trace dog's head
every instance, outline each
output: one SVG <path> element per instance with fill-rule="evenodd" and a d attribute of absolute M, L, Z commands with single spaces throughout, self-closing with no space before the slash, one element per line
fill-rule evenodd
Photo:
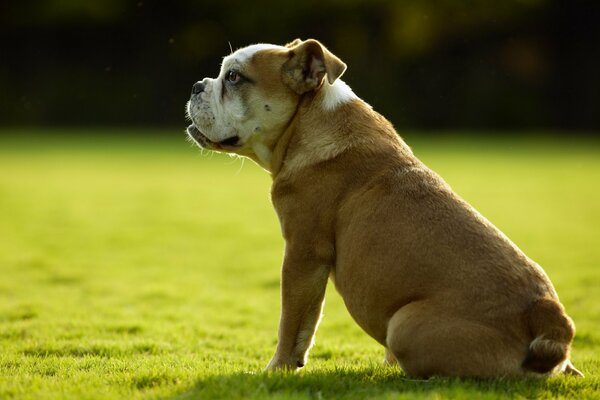
<path fill-rule="evenodd" d="M 187 114 L 192 123 L 187 129 L 188 135 L 200 146 L 207 149 L 235 153 L 250 157 L 268 169 L 273 145 L 288 125 L 295 113 L 302 95 L 309 92 L 321 90 L 323 85 L 333 85 L 346 69 L 346 65 L 317 41 L 311 39 L 304 41 L 298 39 L 284 46 L 261 44 L 253 45 L 240 49 L 224 58 L 218 78 L 206 78 L 193 84 L 191 97 L 187 105 Z"/>

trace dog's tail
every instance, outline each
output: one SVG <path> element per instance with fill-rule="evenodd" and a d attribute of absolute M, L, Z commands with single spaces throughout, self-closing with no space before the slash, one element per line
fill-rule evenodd
<path fill-rule="evenodd" d="M 522 364 L 523 369 L 539 373 L 548 373 L 553 371 L 558 365 L 567 361 L 570 352 L 570 348 L 575 332 L 575 327 L 573 321 L 566 314 L 563 307 L 556 299 L 545 298 L 536 301 L 532 306 L 528 312 L 527 318 L 530 330 L 534 338 L 530 344 L 526 357 Z"/>

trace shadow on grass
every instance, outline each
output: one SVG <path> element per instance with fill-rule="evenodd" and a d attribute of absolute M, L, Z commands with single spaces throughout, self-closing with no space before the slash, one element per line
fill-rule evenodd
<path fill-rule="evenodd" d="M 437 378 L 428 380 L 414 380 L 408 378 L 397 369 L 374 368 L 365 370 L 336 370 L 324 372 L 282 373 L 236 373 L 212 376 L 199 380 L 192 388 L 174 397 L 176 399 L 237 399 L 258 398 L 297 399 L 319 399 L 412 398 L 501 398 L 512 397 L 535 398 L 552 398 L 558 396 L 569 396 L 578 391 L 579 381 L 568 378 L 532 379 L 503 379 L 489 380 Z"/>

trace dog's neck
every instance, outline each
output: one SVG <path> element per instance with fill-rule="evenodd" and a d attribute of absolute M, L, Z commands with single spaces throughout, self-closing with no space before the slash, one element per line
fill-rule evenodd
<path fill-rule="evenodd" d="M 271 161 L 269 171 L 273 179 L 277 176 L 281 169 L 283 165 L 284 160 L 286 156 L 290 141 L 296 130 L 296 117 L 294 117 L 284 132 L 276 143 L 273 150 L 271 154 Z"/>
<path fill-rule="evenodd" d="M 269 171 L 274 180 L 281 172 L 289 173 L 308 166 L 331 159 L 352 148 L 360 147 L 361 151 L 374 153 L 380 151 L 377 147 L 385 143 L 388 147 L 390 142 L 373 141 L 372 135 L 387 135 L 393 137 L 398 151 L 407 155 L 412 153 L 407 145 L 402 141 L 388 121 L 372 110 L 371 106 L 358 98 L 343 81 L 336 85 L 323 84 L 320 90 L 303 94 L 300 98 L 295 112 L 281 135 L 274 140 L 270 146 L 264 148 L 264 156 L 259 164 Z M 262 155 L 256 154 L 256 158 L 260 159 Z"/>
<path fill-rule="evenodd" d="M 332 86 L 324 81 L 318 90 L 303 94 L 299 99 L 297 109 L 283 133 L 279 136 L 270 153 L 269 171 L 274 179 L 279 174 L 285 162 L 293 167 L 299 167 L 332 158 L 343 151 L 348 141 L 340 141 L 333 137 L 339 127 L 333 122 L 333 127 L 331 117 L 335 122 L 338 109 L 354 101 L 361 101 L 343 81 L 337 80 Z M 299 160 L 296 153 L 299 147 L 309 147 L 301 153 L 310 156 Z M 293 154 L 289 154 L 290 144 L 293 149 Z"/>

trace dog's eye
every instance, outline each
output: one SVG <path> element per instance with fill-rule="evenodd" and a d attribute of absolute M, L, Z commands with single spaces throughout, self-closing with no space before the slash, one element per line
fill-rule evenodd
<path fill-rule="evenodd" d="M 230 83 L 234 84 L 238 83 L 241 79 L 241 75 L 236 71 L 234 70 L 229 70 L 226 74 L 225 79 Z"/>

